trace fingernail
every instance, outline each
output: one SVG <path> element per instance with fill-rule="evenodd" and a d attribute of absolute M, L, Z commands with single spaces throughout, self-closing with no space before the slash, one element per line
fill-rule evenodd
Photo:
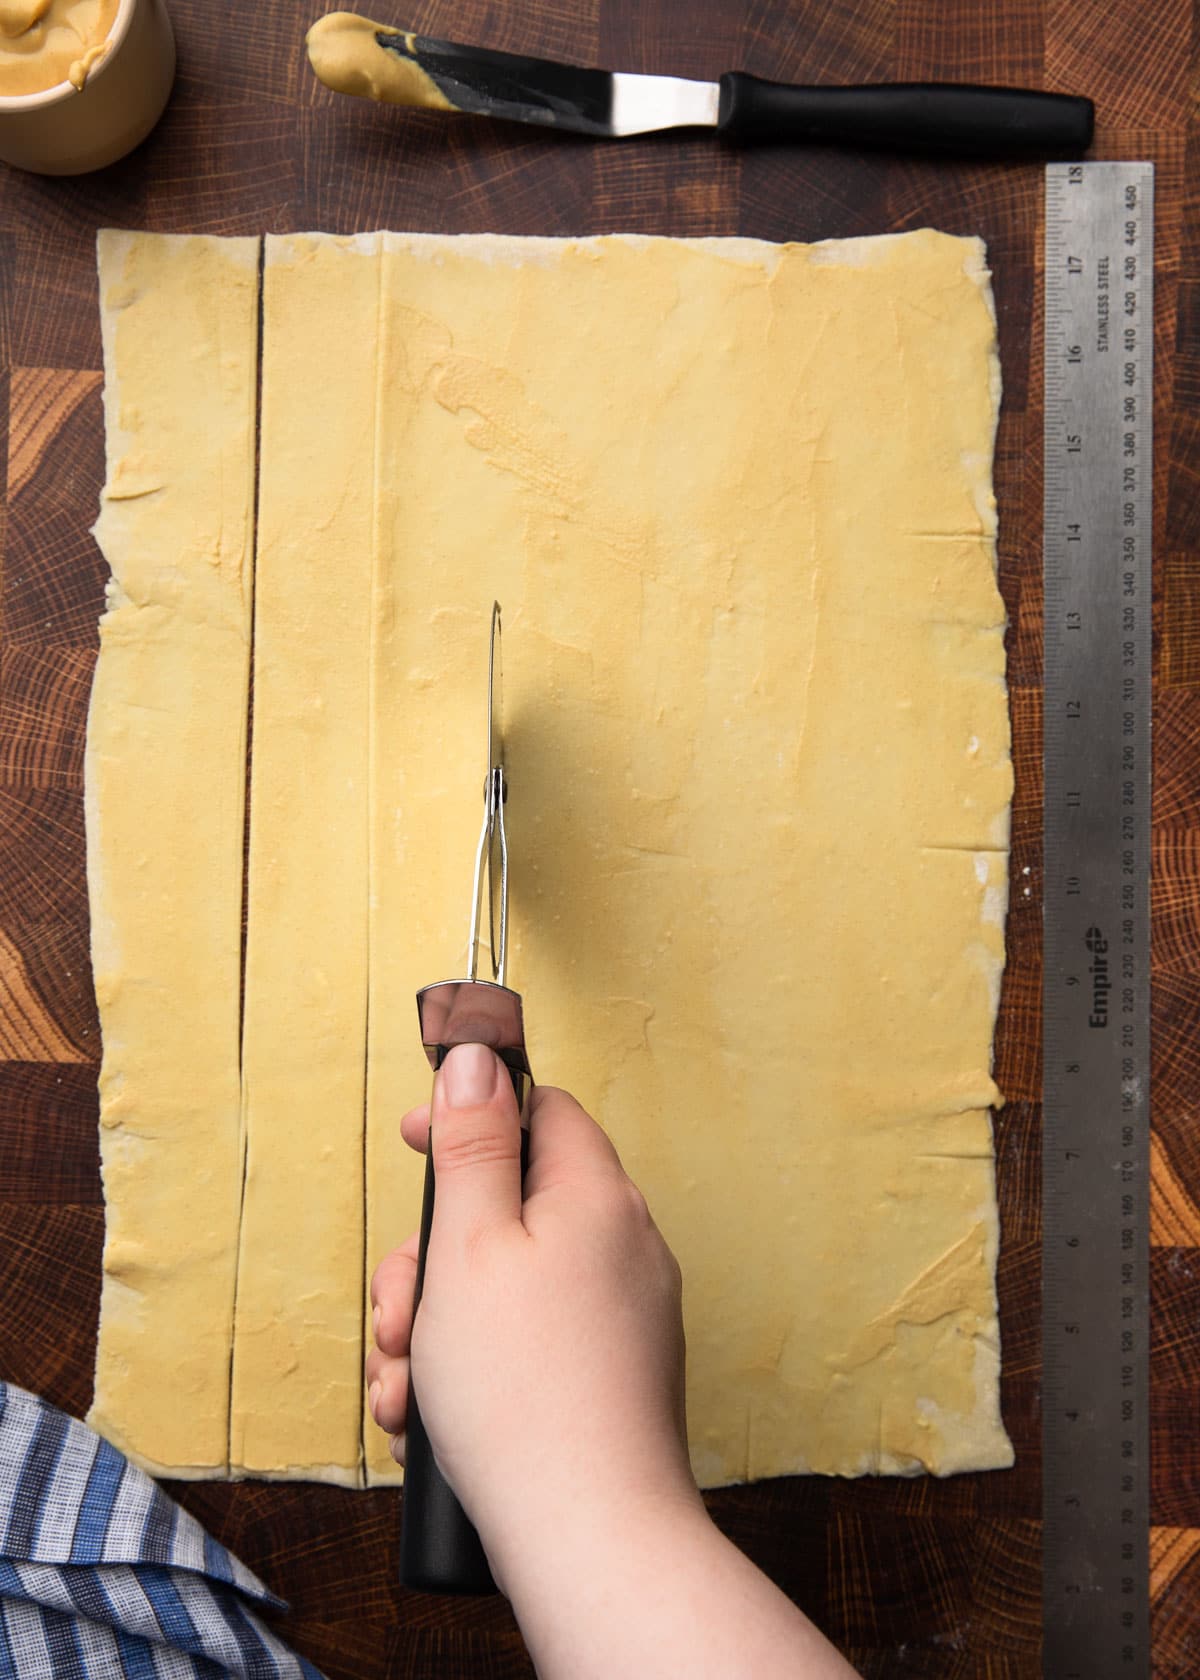
<path fill-rule="evenodd" d="M 389 1442 L 390 1454 L 399 1465 L 404 1466 L 406 1454 L 406 1434 L 402 1433 L 391 1438 Z"/>
<path fill-rule="evenodd" d="M 381 1319 L 381 1307 L 378 1305 L 374 1305 L 372 1318 L 374 1339 L 378 1342 L 379 1330 Z"/>
<path fill-rule="evenodd" d="M 444 1099 L 450 1108 L 463 1108 L 479 1105 L 489 1100 L 497 1089 L 498 1061 L 491 1049 L 479 1044 L 464 1044 L 455 1047 L 448 1054 L 441 1068 L 440 1077 Z"/>
<path fill-rule="evenodd" d="M 373 1419 L 377 1421 L 377 1408 L 382 1386 L 380 1380 L 371 1383 L 368 1394 L 369 1408 Z"/>

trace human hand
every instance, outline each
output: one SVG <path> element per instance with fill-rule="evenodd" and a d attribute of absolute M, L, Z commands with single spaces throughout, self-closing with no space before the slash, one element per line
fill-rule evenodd
<path fill-rule="evenodd" d="M 421 1414 L 438 1463 L 478 1530 L 497 1584 L 509 1595 L 541 1680 L 610 1680 L 616 1675 L 724 1680 L 731 1674 L 774 1680 L 853 1680 L 853 1671 L 814 1627 L 709 1521 L 689 1470 L 684 1426 L 682 1325 L 679 1269 L 604 1133 L 566 1092 L 538 1087 L 531 1100 L 529 1166 L 521 1199 L 519 1122 L 508 1074 L 492 1051 L 472 1043 L 451 1049 L 434 1083 L 432 1134 L 437 1187 L 423 1296 L 413 1328 L 416 1236 L 381 1262 L 372 1281 L 376 1344 L 367 1361 L 372 1410 L 402 1460 L 410 1358 Z M 405 1139 L 414 1149 L 428 1146 L 429 1110 L 417 1108 L 401 1122 Z"/>
<path fill-rule="evenodd" d="M 410 1354 L 413 1384 L 437 1462 L 477 1528 L 501 1586 L 514 1548 L 527 1556 L 531 1534 L 561 1544 L 570 1514 L 584 1510 L 594 1531 L 608 1512 L 619 1526 L 648 1508 L 700 1507 L 687 1456 L 683 1393 L 684 1350 L 678 1267 L 604 1132 L 566 1092 L 537 1086 L 531 1099 L 529 1165 L 522 1199 L 519 1122 L 509 1077 L 493 1052 L 477 1044 L 452 1048 L 434 1083 L 432 1127 L 437 1192 L 423 1296 L 414 1329 L 412 1307 L 417 1247 L 415 1235 L 379 1264 L 372 1283 L 376 1345 L 366 1361 L 372 1411 L 402 1462 Z M 429 1146 L 429 1109 L 404 1116 L 402 1135 L 417 1150 Z"/>

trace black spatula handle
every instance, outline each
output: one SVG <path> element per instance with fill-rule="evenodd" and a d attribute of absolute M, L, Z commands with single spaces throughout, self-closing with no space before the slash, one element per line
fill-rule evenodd
<path fill-rule="evenodd" d="M 457 1594 L 485 1594 L 497 1591 L 478 1533 L 436 1463 L 410 1377 L 406 1430 L 405 1479 L 403 1495 L 399 1578 L 403 1586 L 434 1593 Z M 413 1316 L 418 1311 L 424 1285 L 427 1253 L 436 1197 L 436 1176 L 431 1146 L 426 1161 Z M 505 1050 L 496 1050 L 508 1071 L 520 1111 L 530 1084 L 523 1048 L 511 1063 Z M 521 1128 L 521 1171 L 523 1182 L 528 1163 L 529 1131 Z M 450 1046 L 438 1046 L 438 1066 Z"/>
<path fill-rule="evenodd" d="M 1024 89 L 941 83 L 900 83 L 853 86 L 799 86 L 763 80 L 740 71 L 721 76 L 718 132 L 738 145 L 801 142 L 912 152 L 1013 157 L 1081 153 L 1091 143 L 1094 125 L 1094 104 L 1087 98 Z"/>

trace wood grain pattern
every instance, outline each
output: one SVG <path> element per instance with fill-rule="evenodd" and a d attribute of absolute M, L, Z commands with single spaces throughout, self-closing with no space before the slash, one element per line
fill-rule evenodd
<path fill-rule="evenodd" d="M 996 1046 L 996 1076 L 1009 1104 L 997 1117 L 1004 1414 L 1018 1451 L 1012 1472 L 939 1481 L 784 1480 L 709 1496 L 717 1522 L 843 1643 L 866 1676 L 1031 1680 L 1039 1674 L 1041 754 L 1041 171 L 810 150 L 733 155 L 694 136 L 605 145 L 335 99 L 308 75 L 299 43 L 308 13 L 280 0 L 254 8 L 252 28 L 216 29 L 208 0 L 170 0 L 181 52 L 178 87 L 161 126 L 133 157 L 83 181 L 0 177 L 0 734 L 0 1372 L 81 1414 L 89 1399 L 102 1234 L 94 1082 L 98 1046 L 88 967 L 81 788 L 82 740 L 105 572 L 90 536 L 104 466 L 93 240 L 97 225 L 224 233 L 382 227 L 554 234 L 621 230 L 810 240 L 932 225 L 988 239 L 1006 384 L 996 463 L 1016 768 L 1008 965 Z M 1200 1670 L 1200 794 L 1200 8 L 1190 0 L 1005 0 L 831 0 L 818 8 L 765 0 L 531 0 L 522 8 L 478 0 L 418 0 L 399 21 L 431 33 L 637 69 L 712 77 L 728 67 L 810 81 L 913 77 L 1007 80 L 1093 94 L 1098 103 L 1097 157 L 1151 157 L 1158 165 L 1154 889 L 1153 1595 L 1156 1680 L 1191 1680 Z M 173 1484 L 172 1492 L 295 1604 L 280 1629 L 336 1679 L 522 1677 L 532 1673 L 506 1605 L 443 1604 L 395 1587 L 397 1496 L 297 1486 Z"/>
<path fill-rule="evenodd" d="M 1196 1164 L 1191 1162 L 1176 1173 L 1167 1144 L 1161 1131 L 1156 1131 L 1151 1138 L 1152 1169 L 1151 1176 L 1151 1244 L 1158 1247 L 1180 1247 L 1200 1249 L 1200 1212 L 1185 1186 L 1185 1182 L 1197 1183 Z"/>
<path fill-rule="evenodd" d="M 71 1046 L 59 1029 L 30 979 L 25 963 L 16 947 L 0 933 L 0 1058 L 15 1061 L 67 1062 L 79 1059 Z"/>
<path fill-rule="evenodd" d="M 102 385 L 101 374 L 60 369 L 18 368 L 11 376 L 9 390 L 9 445 L 7 463 L 7 502 L 12 503 L 32 481 L 49 449 L 57 446 L 60 429 L 79 404 Z"/>
<path fill-rule="evenodd" d="M 91 1064 L 24 1062 L 16 1060 L 0 1060 L 0 1122 L 5 1146 L 0 1151 L 0 1207 L 19 1202 L 45 1208 L 98 1207 L 102 1204 L 98 1133 L 98 1107 L 95 1070 Z"/>
<path fill-rule="evenodd" d="M 78 792 L 82 785 L 86 714 L 95 660 L 94 650 L 71 646 L 46 648 L 17 645 L 0 647 L 0 773 L 10 785 L 31 788 L 63 788 Z"/>

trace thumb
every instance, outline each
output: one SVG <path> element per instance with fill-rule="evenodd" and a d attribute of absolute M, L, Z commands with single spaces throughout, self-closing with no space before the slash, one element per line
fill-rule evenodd
<path fill-rule="evenodd" d="M 435 1079 L 431 1109 L 430 1144 L 436 1177 L 436 1193 L 431 1240 L 435 1244 L 470 1242 L 482 1227 L 521 1219 L 521 1133 L 516 1101 L 506 1067 L 490 1048 L 479 1044 L 462 1044 L 450 1049 Z"/>

